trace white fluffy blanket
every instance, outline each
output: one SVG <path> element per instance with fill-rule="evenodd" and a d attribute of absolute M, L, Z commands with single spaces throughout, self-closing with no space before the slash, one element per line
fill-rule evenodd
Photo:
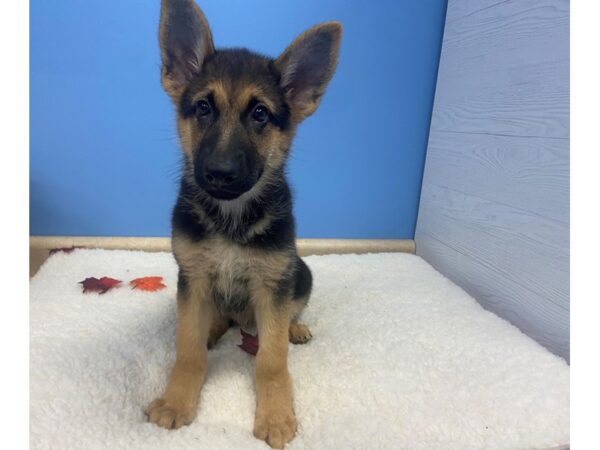
<path fill-rule="evenodd" d="M 550 447 L 569 443 L 569 366 L 508 323 L 480 307 L 476 301 L 417 256 L 405 254 L 311 256 L 305 259 L 313 272 L 316 286 L 302 321 L 310 326 L 314 339 L 307 345 L 290 347 L 289 366 L 294 382 L 295 408 L 300 428 L 289 449 L 525 449 Z M 239 349 L 240 330 L 232 328 L 209 354 L 209 372 L 202 392 L 197 420 L 190 426 L 171 432 L 147 423 L 142 409 L 163 390 L 174 356 L 176 265 L 171 254 L 97 250 L 77 250 L 52 256 L 30 282 L 30 443 L 34 449 L 216 449 L 269 448 L 252 436 L 255 399 L 253 377 L 254 358 Z M 107 276 L 125 281 L 148 275 L 163 275 L 168 288 L 154 293 L 135 291 L 124 285 L 101 295 L 83 292 L 78 282 L 85 278 Z"/>

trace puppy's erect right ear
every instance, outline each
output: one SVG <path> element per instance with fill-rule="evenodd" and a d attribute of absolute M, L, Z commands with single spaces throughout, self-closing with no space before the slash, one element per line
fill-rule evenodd
<path fill-rule="evenodd" d="M 212 38 L 208 23 L 203 13 L 193 0 L 162 0 L 159 33 L 159 40 L 162 62 L 162 74 L 161 79 L 163 86 L 169 95 L 175 100 L 179 97 L 193 76 L 199 72 L 207 56 L 214 52 Z"/>

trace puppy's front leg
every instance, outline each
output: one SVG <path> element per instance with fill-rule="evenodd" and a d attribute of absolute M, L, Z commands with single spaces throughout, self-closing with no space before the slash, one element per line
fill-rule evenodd
<path fill-rule="evenodd" d="M 254 430 L 255 437 L 266 441 L 271 447 L 281 448 L 292 439 L 296 431 L 297 424 L 293 409 L 293 401 L 292 384 L 287 365 L 289 326 L 290 321 L 288 312 L 285 304 L 274 304 L 272 296 L 265 296 L 258 301 L 255 307 L 255 313 L 260 344 L 256 359 L 256 381 L 257 403 Z"/>
<path fill-rule="evenodd" d="M 196 416 L 199 395 L 206 374 L 207 364 L 207 343 L 213 312 L 213 306 L 208 295 L 208 285 L 203 281 L 186 282 L 181 272 L 177 295 L 178 309 L 176 344 L 177 348 L 176 361 L 172 369 L 169 381 L 163 397 L 155 400 L 149 405 L 146 411 L 149 421 L 167 429 L 176 428 L 190 424 Z"/>

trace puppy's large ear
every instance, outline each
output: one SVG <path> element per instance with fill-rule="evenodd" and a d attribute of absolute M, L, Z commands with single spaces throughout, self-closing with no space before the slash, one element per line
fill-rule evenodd
<path fill-rule="evenodd" d="M 275 62 L 276 66 L 281 71 L 281 85 L 285 92 L 287 100 L 292 110 L 293 116 L 299 121 L 310 115 L 317 109 L 322 95 L 336 68 L 340 44 L 342 28 L 339 22 L 327 22 L 307 30 L 294 41 Z"/>
<path fill-rule="evenodd" d="M 207 56 L 214 52 L 212 37 L 206 18 L 198 6 L 191 0 L 162 0 L 159 33 L 159 39 L 162 61 L 162 75 L 161 79 L 163 86 L 167 92 L 174 100 L 179 97 L 193 76 L 199 72 Z"/>

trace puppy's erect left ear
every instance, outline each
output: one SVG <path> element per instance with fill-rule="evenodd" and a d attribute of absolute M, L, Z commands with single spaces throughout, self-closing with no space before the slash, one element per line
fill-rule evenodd
<path fill-rule="evenodd" d="M 281 71 L 281 85 L 285 92 L 287 100 L 292 110 L 292 115 L 299 121 L 312 114 L 317 108 L 327 85 L 334 73 L 337 63 L 341 38 L 342 26 L 337 22 L 328 22 L 309 29 L 295 40 L 276 61 L 275 65 Z"/>
<path fill-rule="evenodd" d="M 159 40 L 162 62 L 162 84 L 169 95 L 175 100 L 179 97 L 193 76 L 200 71 L 206 57 L 214 52 L 212 37 L 207 20 L 202 12 L 193 0 L 162 0 L 159 33 Z"/>

